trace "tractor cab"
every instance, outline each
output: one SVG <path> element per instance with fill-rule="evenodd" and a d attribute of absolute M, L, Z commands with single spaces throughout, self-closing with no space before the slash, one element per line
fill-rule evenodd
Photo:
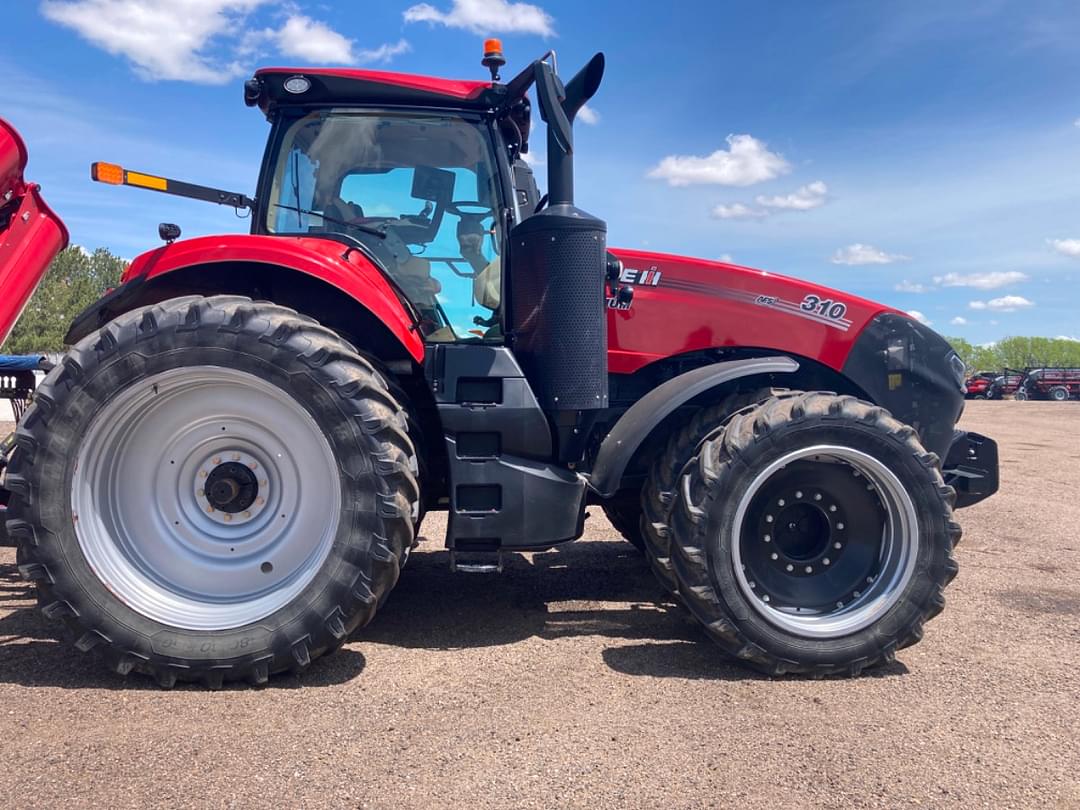
<path fill-rule="evenodd" d="M 427 343 L 502 342 L 506 330 L 504 262 L 508 232 L 534 212 L 540 201 L 532 171 L 521 157 L 527 151 L 531 109 L 526 94 L 536 75 L 554 75 L 546 60 L 535 63 L 508 85 L 500 84 L 495 69 L 492 82 L 462 82 L 378 71 L 274 68 L 262 69 L 245 86 L 245 102 L 262 109 L 272 124 L 252 221 L 252 233 L 331 238 L 365 251 L 388 275 L 419 314 L 419 330 Z M 485 43 L 485 63 L 502 56 L 497 41 Z M 595 92 L 603 59 L 598 56 L 591 88 L 579 87 Z M 578 106 L 586 99 L 569 100 Z"/>

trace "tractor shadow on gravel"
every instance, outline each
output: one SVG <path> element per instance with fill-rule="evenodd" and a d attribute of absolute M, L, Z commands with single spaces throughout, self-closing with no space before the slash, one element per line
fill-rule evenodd
<path fill-rule="evenodd" d="M 30 687 L 48 687 L 121 690 L 126 689 L 161 691 L 154 679 L 135 674 L 125 678 L 111 672 L 93 651 L 83 653 L 76 649 L 62 625 L 48 621 L 36 608 L 34 588 L 22 580 L 14 563 L 0 564 L 0 682 Z M 336 685 L 350 681 L 361 675 L 367 661 L 359 650 L 345 648 L 318 661 L 300 678 L 287 673 L 273 677 L 266 688 L 292 688 Z M 173 691 L 194 690 L 205 691 L 204 685 L 179 682 Z M 226 684 L 225 690 L 251 687 Z"/>
<path fill-rule="evenodd" d="M 687 612 L 664 593 L 639 553 L 627 543 L 579 541 L 541 553 L 505 555 L 502 574 L 451 573 L 446 550 L 422 551 L 438 544 L 427 539 L 412 556 L 391 596 L 371 625 L 356 632 L 349 641 L 421 649 L 446 650 L 509 645 L 534 637 L 553 640 L 584 635 L 639 643 L 605 646 L 600 655 L 609 668 L 625 675 L 713 680 L 764 680 L 768 678 L 723 654 L 700 630 Z M 878 677 L 906 674 L 907 668 L 899 662 L 866 673 Z"/>

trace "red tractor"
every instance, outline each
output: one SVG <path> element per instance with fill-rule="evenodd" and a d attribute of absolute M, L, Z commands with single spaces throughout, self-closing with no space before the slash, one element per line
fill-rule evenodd
<path fill-rule="evenodd" d="M 984 499 L 998 488 L 995 442 L 954 427 L 963 407 L 964 365 L 944 339 L 901 312 L 815 284 L 726 263 L 606 247 L 606 223 L 574 205 L 574 118 L 599 86 L 605 63 L 600 53 L 564 84 L 549 53 L 504 84 L 500 48 L 492 41 L 484 58 L 491 80 L 463 81 L 349 69 L 267 68 L 244 84 L 244 101 L 264 113 L 272 126 L 254 198 L 103 164 L 93 166 L 94 178 L 251 210 L 251 233 L 178 240 L 179 228 L 162 224 L 163 245 L 134 259 L 118 287 L 77 318 L 67 336 L 72 350 L 46 378 L 16 432 L 3 484 L 11 492 L 7 528 L 23 576 L 36 584 L 44 614 L 67 622 L 80 649 L 97 648 L 116 672 L 145 672 L 167 687 L 179 680 L 264 682 L 276 672 L 301 670 L 370 621 L 399 578 L 426 510 L 447 510 L 450 565 L 469 570 L 497 570 L 502 553 L 545 549 L 581 536 L 588 504 L 600 505 L 627 540 L 642 548 L 659 579 L 727 653 L 766 673 L 851 674 L 892 660 L 944 606 L 943 589 L 956 574 L 954 509 Z M 4 268 L 4 302 L 26 300 L 60 241 L 54 232 L 32 261 Z M 534 86 L 547 141 L 547 190 L 541 195 L 527 162 Z M 5 335 L 19 306 L 7 306 Z"/>

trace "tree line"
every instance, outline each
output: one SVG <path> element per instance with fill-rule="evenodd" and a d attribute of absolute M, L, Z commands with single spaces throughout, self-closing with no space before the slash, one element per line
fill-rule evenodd
<path fill-rule="evenodd" d="M 1028 337 L 1017 336 L 1004 338 L 990 345 L 974 345 L 962 338 L 947 338 L 964 362 L 969 372 L 999 371 L 1006 368 L 1015 369 L 1046 367 L 1071 367 L 1080 368 L 1080 341 L 1063 338 Z"/>

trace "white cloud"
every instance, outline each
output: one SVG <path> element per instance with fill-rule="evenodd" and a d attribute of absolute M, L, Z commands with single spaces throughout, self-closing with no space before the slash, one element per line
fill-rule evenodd
<path fill-rule="evenodd" d="M 391 61 L 394 57 L 411 51 L 411 45 L 404 39 L 400 39 L 395 43 L 385 43 L 373 49 L 361 49 L 356 54 L 356 61 L 362 64 L 383 63 Z"/>
<path fill-rule="evenodd" d="M 910 310 L 906 312 L 910 317 L 927 326 L 932 326 L 932 322 L 921 312 L 917 310 Z"/>
<path fill-rule="evenodd" d="M 927 287 L 920 283 L 912 282 L 906 279 L 905 279 L 895 285 L 894 289 L 899 292 L 912 293 L 923 293 L 927 291 Z"/>
<path fill-rule="evenodd" d="M 965 274 L 950 273 L 934 277 L 935 284 L 946 287 L 970 287 L 980 289 L 994 289 L 1011 284 L 1025 281 L 1029 278 L 1025 273 L 1017 271 L 994 271 L 990 272 Z"/>
<path fill-rule="evenodd" d="M 1072 341 L 1076 342 L 1080 342 L 1080 337 L 1065 335 L 1059 335 L 1054 339 Z"/>
<path fill-rule="evenodd" d="M 987 301 L 976 300 L 969 303 L 970 308 L 976 310 L 989 310 L 1003 312 L 1012 312 L 1018 309 L 1029 308 L 1035 305 L 1033 302 L 1021 296 L 1013 295 L 1009 295 Z"/>
<path fill-rule="evenodd" d="M 1078 118 L 1074 120 L 1073 124 L 1078 128 L 1080 128 L 1080 118 Z"/>
<path fill-rule="evenodd" d="M 354 42 L 322 23 L 302 15 L 296 15 L 288 18 L 282 28 L 273 34 L 279 49 L 284 55 L 317 63 L 353 64 L 356 60 L 353 51 Z"/>
<path fill-rule="evenodd" d="M 960 316 L 956 316 L 950 320 L 950 325 L 957 326 L 964 326 L 968 325 L 968 321 L 964 317 Z"/>
<path fill-rule="evenodd" d="M 781 155 L 769 151 L 766 144 L 747 134 L 739 134 L 726 137 L 729 149 L 720 149 L 705 157 L 672 155 L 665 157 L 648 173 L 648 177 L 666 180 L 670 186 L 685 186 L 695 184 L 711 184 L 729 186 L 746 186 L 772 179 L 791 171 L 791 166 Z"/>
<path fill-rule="evenodd" d="M 887 264 L 906 260 L 910 257 L 899 254 L 890 254 L 875 247 L 860 243 L 855 243 L 844 248 L 838 249 L 830 259 L 833 264 L 856 265 Z"/>
<path fill-rule="evenodd" d="M 528 3 L 503 0 L 452 0 L 450 11 L 441 11 L 428 3 L 422 3 L 409 7 L 403 14 L 405 22 L 426 22 L 464 29 L 480 35 L 491 33 L 530 33 L 546 37 L 554 35 L 554 19 L 540 7 Z"/>
<path fill-rule="evenodd" d="M 1048 241 L 1057 252 L 1070 257 L 1076 258 L 1080 258 L 1080 239 L 1069 238 L 1063 239 L 1050 239 Z"/>
<path fill-rule="evenodd" d="M 756 202 L 766 208 L 792 210 L 807 210 L 821 206 L 826 202 L 828 189 L 825 183 L 819 180 L 801 187 L 794 192 L 786 195 L 767 197 L 759 194 L 756 198 Z"/>
<path fill-rule="evenodd" d="M 285 56 L 310 63 L 346 65 L 380 63 L 388 62 L 397 56 L 412 49 L 404 38 L 394 43 L 387 43 L 371 49 L 357 49 L 355 41 L 335 31 L 325 24 L 303 15 L 291 15 L 281 28 L 247 32 L 240 43 L 239 53 L 245 57 L 257 57 L 266 45 L 270 45 Z"/>
<path fill-rule="evenodd" d="M 600 121 L 600 114 L 593 108 L 587 105 L 583 105 L 579 110 L 577 114 L 576 119 L 587 125 L 597 125 Z"/>
<path fill-rule="evenodd" d="M 207 52 L 215 41 L 224 37 L 236 38 L 247 14 L 269 0 L 45 0 L 40 9 L 48 19 L 72 29 L 85 39 L 111 54 L 124 57 L 131 61 L 137 74 L 148 80 L 180 80 L 210 84 L 224 83 L 247 71 L 231 59 L 217 57 Z"/>
<path fill-rule="evenodd" d="M 729 264 L 734 262 L 732 255 L 728 253 L 724 253 L 718 257 L 718 261 L 725 263 L 729 263 Z"/>
<path fill-rule="evenodd" d="M 721 219 L 731 219 L 760 218 L 768 216 L 768 212 L 760 210 L 752 209 L 741 203 L 734 203 L 729 205 L 725 204 L 719 204 L 713 208 L 711 214 L 714 218 Z"/>

